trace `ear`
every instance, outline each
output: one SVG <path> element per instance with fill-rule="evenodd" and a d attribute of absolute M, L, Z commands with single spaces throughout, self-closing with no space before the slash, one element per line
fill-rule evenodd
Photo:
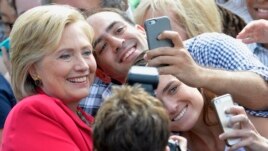
<path fill-rule="evenodd" d="M 33 64 L 29 69 L 28 71 L 30 75 L 32 78 L 32 79 L 36 79 L 38 76 L 38 72 L 37 74 L 36 68 Z"/>
<path fill-rule="evenodd" d="M 145 29 L 141 26 L 142 25 L 137 24 L 136 23 L 135 28 L 143 34 L 146 35 Z"/>

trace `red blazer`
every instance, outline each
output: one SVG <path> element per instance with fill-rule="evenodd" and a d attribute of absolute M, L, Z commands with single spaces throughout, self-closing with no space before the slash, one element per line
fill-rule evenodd
<path fill-rule="evenodd" d="M 32 96 L 28 97 L 19 102 L 11 111 L 8 116 L 6 122 L 4 126 L 3 137 L 1 148 L 0 151 L 60 151 L 58 150 L 67 151 L 93 151 L 92 129 L 88 126 L 72 111 L 59 100 L 55 98 L 48 96 L 44 94 L 40 94 Z M 86 117 L 92 121 L 89 122 L 93 122 L 93 117 Z"/>

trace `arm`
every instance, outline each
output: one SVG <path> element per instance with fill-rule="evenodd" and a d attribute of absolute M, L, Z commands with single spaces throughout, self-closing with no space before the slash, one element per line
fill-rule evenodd
<path fill-rule="evenodd" d="M 242 40 L 242 42 L 246 43 L 246 44 L 258 42 L 256 43 L 268 43 L 268 21 L 263 19 L 260 20 L 255 20 L 250 22 L 237 36 L 237 38 Z"/>
<path fill-rule="evenodd" d="M 236 60 L 238 61 L 231 63 L 235 65 L 231 67 L 228 67 L 228 60 L 226 63 L 226 58 L 218 58 L 214 56 L 208 56 L 210 57 L 203 56 L 203 62 L 206 62 L 201 65 L 197 64 L 192 58 L 195 54 L 190 54 L 187 49 L 184 48 L 179 36 L 176 32 L 169 31 L 164 33 L 158 38 L 168 38 L 172 40 L 174 44 L 174 48 L 158 48 L 152 51 L 148 51 L 145 57 L 148 61 L 148 66 L 158 66 L 161 64 L 168 64 L 168 66 L 158 67 L 159 73 L 162 74 L 171 74 L 177 77 L 183 82 L 188 85 L 194 87 L 201 87 L 206 88 L 210 90 L 219 95 L 229 93 L 233 96 L 234 100 L 244 106 L 253 109 L 268 109 L 268 85 L 266 81 L 257 73 L 251 72 L 252 68 L 256 64 L 263 68 L 267 68 L 258 61 L 250 62 L 244 62 L 245 67 L 237 65 L 245 60 L 249 60 L 254 59 L 253 55 L 246 55 L 247 51 L 242 53 L 246 54 L 243 56 L 234 53 L 229 55 L 231 61 Z M 219 53 L 230 46 L 217 50 L 213 53 Z M 233 69 L 233 68 L 242 70 L 240 71 L 225 71 Z M 211 50 L 207 52 L 202 52 L 202 55 L 205 53 L 212 53 Z M 200 47 L 199 49 L 213 49 L 211 48 L 206 48 Z M 216 68 L 221 68 L 225 70 L 215 69 Z M 264 76 L 267 76 L 267 70 Z M 249 59 L 244 57 L 251 57 Z M 240 49 L 247 47 L 245 46 Z M 196 58 L 200 57 L 198 55 Z"/>
<path fill-rule="evenodd" d="M 220 95 L 227 93 L 233 94 L 232 95 L 234 99 L 234 100 L 245 107 L 258 110 L 258 109 L 262 109 L 264 110 L 268 108 L 268 85 L 266 81 L 260 76 L 255 73 L 247 71 L 241 71 L 237 72 L 220 70 L 204 68 L 201 67 L 199 73 L 198 79 L 196 79 L 196 87 L 201 87 L 206 88 Z"/>
<path fill-rule="evenodd" d="M 236 129 L 230 132 L 227 132 L 220 135 L 219 138 L 222 140 L 229 138 L 237 137 L 241 139 L 241 141 L 231 147 L 230 150 L 235 150 L 241 147 L 245 147 L 252 151 L 264 151 L 268 150 L 268 140 L 260 135 L 255 128 L 251 121 L 249 120 L 243 107 L 239 106 L 234 106 L 227 110 L 227 113 L 235 115 L 230 118 L 229 125 L 241 124 L 240 125 L 240 129 Z"/>

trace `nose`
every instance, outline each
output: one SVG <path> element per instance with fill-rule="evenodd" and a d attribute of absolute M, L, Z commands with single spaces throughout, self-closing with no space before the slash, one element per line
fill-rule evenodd
<path fill-rule="evenodd" d="M 119 37 L 111 36 L 108 40 L 112 49 L 116 54 L 118 52 L 124 47 L 125 41 L 126 40 Z"/>
<path fill-rule="evenodd" d="M 163 101 L 165 102 L 164 105 L 170 117 L 173 117 L 174 114 L 176 114 L 177 108 L 177 106 L 175 102 L 169 100 L 167 101 Z"/>
<path fill-rule="evenodd" d="M 82 55 L 81 55 L 77 56 L 77 57 L 75 65 L 75 70 L 78 71 L 83 72 L 89 70 L 89 67 L 88 62 L 85 58 L 84 59 Z"/>

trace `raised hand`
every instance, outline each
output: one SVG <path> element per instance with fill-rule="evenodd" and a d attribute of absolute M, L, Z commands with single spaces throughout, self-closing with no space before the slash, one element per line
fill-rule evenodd
<path fill-rule="evenodd" d="M 241 124 L 240 125 L 240 129 L 235 129 L 232 131 L 221 134 L 219 137 L 221 140 L 225 140 L 229 138 L 239 138 L 242 140 L 241 141 L 232 146 L 231 146 L 229 150 L 232 151 L 237 149 L 241 147 L 245 147 L 250 150 L 253 151 L 267 151 L 268 149 L 268 140 L 260 135 L 257 131 L 252 123 L 248 118 L 247 116 L 244 108 L 240 106 L 234 106 L 229 109 L 225 111 L 228 113 L 233 114 L 235 115 L 230 118 L 229 125 Z"/>
<path fill-rule="evenodd" d="M 236 38 L 239 39 L 243 40 L 241 41 L 247 44 L 252 43 L 268 43 L 268 21 L 263 19 L 259 19 L 261 20 L 256 20 L 252 21 L 238 34 Z"/>

